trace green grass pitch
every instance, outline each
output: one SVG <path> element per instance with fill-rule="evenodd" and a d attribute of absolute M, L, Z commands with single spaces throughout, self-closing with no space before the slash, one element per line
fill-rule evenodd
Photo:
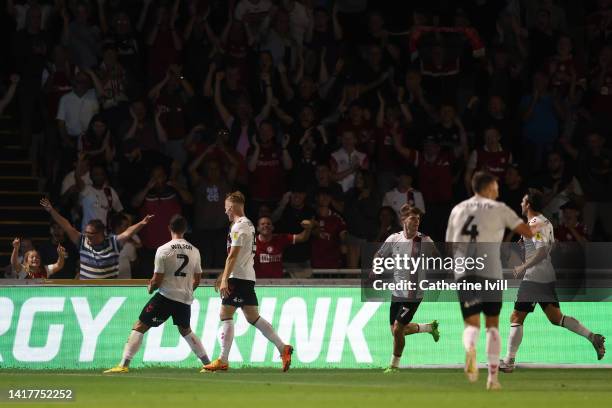
<path fill-rule="evenodd" d="M 515 408 L 538 407 L 583 407 L 602 408 L 612 406 L 612 369 L 519 369 L 511 374 L 499 373 L 504 390 L 493 392 L 485 391 L 486 370 L 481 369 L 479 383 L 469 384 L 459 369 L 407 369 L 395 374 L 383 374 L 381 370 L 316 370 L 296 369 L 285 373 L 269 369 L 233 369 L 226 373 L 200 374 L 196 371 L 154 368 L 134 370 L 127 374 L 109 375 L 88 371 L 54 371 L 50 372 L 32 371 L 0 370 L 1 406 L 6 404 L 7 388 L 71 388 L 75 390 L 75 401 L 64 403 L 31 403 L 21 402 L 9 405 L 17 407 L 65 406 L 70 407 L 104 408 L 161 407 L 171 408 L 194 407 L 235 407 L 239 408 L 272 407 L 296 408 L 301 407 L 391 407 L 395 406 L 476 408 L 481 407 L 511 407 Z"/>

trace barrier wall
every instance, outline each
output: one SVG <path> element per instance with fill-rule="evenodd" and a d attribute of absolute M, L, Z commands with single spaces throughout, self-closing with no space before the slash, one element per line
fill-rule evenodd
<path fill-rule="evenodd" d="M 42 369 L 46 368 L 99 369 L 113 366 L 119 361 L 127 337 L 142 308 L 150 297 L 144 287 L 112 286 L 99 287 L 81 286 L 26 286 L 22 287 L 0 287 L 0 366 L 4 368 Z M 331 287 L 259 286 L 257 290 L 261 315 L 270 321 L 282 338 L 295 346 L 293 367 L 324 368 L 358 368 L 381 367 L 388 365 L 392 348 L 388 319 L 389 303 L 361 303 L 360 287 Z M 463 325 L 458 304 L 454 302 L 423 302 L 415 317 L 414 322 L 428 322 L 436 318 L 440 323 L 441 341 L 435 344 L 428 333 L 408 336 L 402 365 L 443 365 L 463 363 L 464 355 L 461 340 Z M 598 362 L 591 344 L 585 339 L 549 323 L 539 308 L 526 320 L 524 340 L 518 356 L 518 361 L 554 364 L 610 364 L 609 356 Z M 200 364 L 170 321 L 148 333 L 139 352 L 132 363 L 132 367 L 161 366 L 197 368 Z M 247 323 L 239 311 L 236 319 L 235 342 L 230 357 L 231 366 L 275 367 L 281 365 L 277 351 L 263 336 Z M 202 340 L 209 355 L 217 357 L 219 350 L 218 340 L 220 299 L 211 287 L 200 287 L 196 292 L 196 300 L 192 306 L 191 327 Z M 588 327 L 612 338 L 612 302 L 595 303 L 566 303 L 561 305 L 564 313 L 575 317 Z M 500 318 L 504 353 L 512 303 L 505 303 Z M 479 361 L 485 362 L 483 329 L 480 340 Z"/>

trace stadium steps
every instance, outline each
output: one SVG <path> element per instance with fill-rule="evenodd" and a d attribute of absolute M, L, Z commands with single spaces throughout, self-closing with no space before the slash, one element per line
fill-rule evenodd
<path fill-rule="evenodd" d="M 40 179 L 32 176 L 32 163 L 29 159 L 28 151 L 20 145 L 20 136 L 17 129 L 18 125 L 14 118 L 9 115 L 1 115 L 0 120 L 0 278 L 2 274 L 1 268 L 10 264 L 10 256 L 14 237 L 31 238 L 35 246 L 48 238 L 49 234 L 48 214 L 40 207 L 39 202 L 44 195 L 40 187 Z"/>

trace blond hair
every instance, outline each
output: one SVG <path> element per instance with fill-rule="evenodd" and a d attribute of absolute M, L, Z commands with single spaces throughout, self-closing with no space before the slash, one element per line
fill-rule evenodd
<path fill-rule="evenodd" d="M 225 199 L 233 204 L 237 204 L 244 205 L 246 200 L 245 201 L 245 196 L 239 191 L 235 191 L 227 194 Z"/>

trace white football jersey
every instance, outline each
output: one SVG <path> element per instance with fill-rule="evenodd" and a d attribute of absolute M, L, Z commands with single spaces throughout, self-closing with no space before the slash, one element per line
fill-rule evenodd
<path fill-rule="evenodd" d="M 243 216 L 235 220 L 231 227 L 227 242 L 228 253 L 231 247 L 240 247 L 239 254 L 233 270 L 230 274 L 229 278 L 234 278 L 246 280 L 256 281 L 256 276 L 254 268 L 254 258 L 256 251 L 256 231 L 251 221 L 247 218 Z"/>
<path fill-rule="evenodd" d="M 523 222 L 513 210 L 504 203 L 475 195 L 473 197 L 458 204 L 452 210 L 448 221 L 446 235 L 446 242 L 459 243 L 466 243 L 466 245 L 455 245 L 454 257 L 484 257 L 485 268 L 481 270 L 474 270 L 470 272 L 461 273 L 455 270 L 455 278 L 458 279 L 467 276 L 478 276 L 490 279 L 502 279 L 503 275 L 500 254 L 500 244 L 503 240 L 506 227 L 512 231 Z M 478 243 L 473 245 L 467 243 Z"/>
<path fill-rule="evenodd" d="M 187 241 L 183 239 L 174 239 L 159 247 L 156 252 L 154 273 L 158 273 L 165 274 L 159 289 L 159 293 L 165 297 L 172 300 L 187 304 L 193 303 L 193 287 L 194 275 L 202 273 L 200 252 L 197 248 Z"/>
<path fill-rule="evenodd" d="M 434 251 L 433 241 L 430 237 L 418 232 L 416 236 L 410 239 L 406 238 L 404 231 L 400 231 L 389 236 L 376 254 L 376 257 L 391 257 L 395 258 L 398 254 L 401 258 L 406 254 L 411 257 L 420 257 L 423 255 L 431 255 Z M 419 270 L 413 274 L 408 269 L 394 269 L 394 282 L 399 283 L 402 281 L 410 281 L 415 282 L 418 289 L 418 282 L 426 278 L 424 268 L 419 268 Z M 401 290 L 394 290 L 392 293 L 394 297 L 399 298 L 403 301 L 411 299 L 423 299 L 423 291 L 419 289 L 415 291 Z M 421 243 L 426 243 L 426 245 L 421 245 Z"/>
<path fill-rule="evenodd" d="M 530 268 L 526 269 L 524 280 L 534 282 L 545 283 L 554 282 L 556 278 L 555 272 L 551 261 L 550 254 L 555 241 L 554 236 L 554 230 L 552 224 L 547 218 L 540 214 L 529 221 L 529 224 L 535 234 L 532 238 L 523 237 L 525 249 L 525 260 L 528 260 L 535 255 L 539 248 L 547 248 L 547 257 Z"/>

